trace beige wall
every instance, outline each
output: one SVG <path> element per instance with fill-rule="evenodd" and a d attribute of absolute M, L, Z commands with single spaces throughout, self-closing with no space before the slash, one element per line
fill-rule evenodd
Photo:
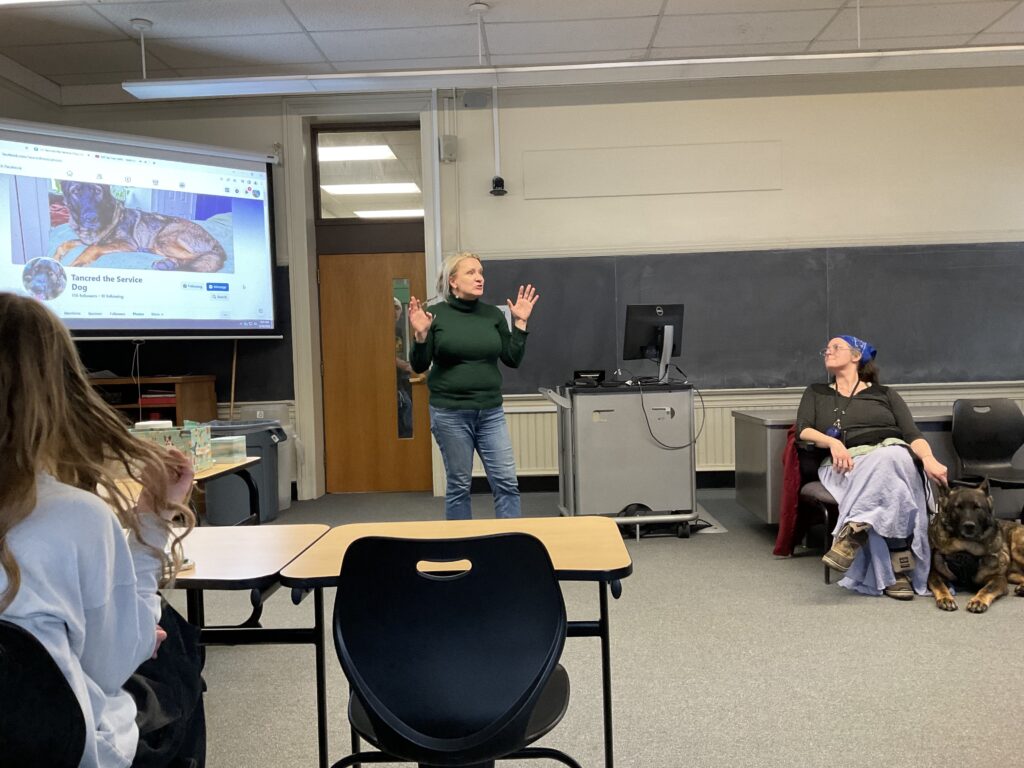
<path fill-rule="evenodd" d="M 491 110 L 463 110 L 459 116 L 458 229 L 446 228 L 445 250 L 461 247 L 495 257 L 613 254 L 847 244 L 886 244 L 1024 239 L 1024 133 L 1024 89 L 1017 86 L 952 90 L 693 99 L 601 104 L 531 105 L 529 94 L 502 94 L 500 115 L 502 168 L 509 194 L 499 199 L 487 194 L 493 168 Z M 742 159 L 751 142 L 774 142 L 781 146 L 781 182 L 778 189 L 757 191 L 737 190 L 637 195 L 637 179 L 616 179 L 612 159 L 621 160 L 621 151 L 589 154 L 610 160 L 577 171 L 592 188 L 606 192 L 629 186 L 631 194 L 619 196 L 525 199 L 540 174 L 523 159 L 538 150 L 707 145 Z M 663 168 L 647 168 L 642 182 L 650 190 L 664 189 L 674 176 L 706 173 L 706 169 L 682 167 L 667 160 Z M 714 178 L 696 179 L 714 191 Z"/>

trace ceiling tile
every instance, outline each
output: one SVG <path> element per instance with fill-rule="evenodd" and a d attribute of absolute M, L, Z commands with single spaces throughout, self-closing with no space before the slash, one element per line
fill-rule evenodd
<path fill-rule="evenodd" d="M 78 73 L 109 72 L 134 69 L 141 73 L 141 58 L 139 44 L 133 40 L 119 41 L 88 43 L 77 43 L 58 46 L 49 45 L 0 48 L 0 53 L 7 56 L 22 65 L 43 76 L 68 71 L 70 61 Z"/>
<path fill-rule="evenodd" d="M 861 37 L 919 37 L 978 33 L 1013 6 L 1016 2 L 977 2 L 969 3 L 917 5 L 893 7 L 861 7 Z M 855 10 L 848 9 L 840 12 L 832 23 L 820 36 L 820 40 L 857 39 L 857 16 Z"/>
<path fill-rule="evenodd" d="M 0 9 L 0 46 L 56 44 L 121 40 L 126 37 L 118 28 L 86 7 L 72 7 L 33 6 L 29 7 L 9 7 Z"/>
<path fill-rule="evenodd" d="M 164 40 L 147 43 L 147 47 L 167 65 L 175 68 L 259 65 L 273 63 L 295 63 L 323 61 L 323 57 L 304 33 L 228 37 L 218 37 Z"/>
<path fill-rule="evenodd" d="M 833 9 L 841 7 L 847 0 L 668 0 L 665 10 L 665 15 L 744 13 L 778 11 Z"/>
<path fill-rule="evenodd" d="M 912 5 L 938 5 L 961 4 L 984 4 L 992 0 L 860 0 L 861 7 L 881 7 L 885 6 L 890 7 Z M 850 5 L 855 5 L 855 2 Z"/>
<path fill-rule="evenodd" d="M 328 63 L 311 62 L 298 64 L 274 64 L 243 66 L 204 67 L 192 68 L 179 67 L 175 70 L 181 78 L 221 77 L 226 78 L 245 77 L 294 76 L 332 74 L 336 70 Z"/>
<path fill-rule="evenodd" d="M 1012 10 L 986 29 L 984 33 L 1024 32 L 1024 4 L 1022 4 Z"/>
<path fill-rule="evenodd" d="M 567 52 L 563 53 L 517 54 L 491 55 L 491 62 L 496 66 L 512 66 L 553 65 L 579 63 L 610 62 L 625 62 L 642 60 L 646 55 L 646 48 L 620 50 Z"/>
<path fill-rule="evenodd" d="M 478 51 L 477 31 L 475 25 L 360 31 L 356 32 L 313 32 L 312 37 L 330 60 L 337 61 L 380 60 L 382 52 L 401 52 L 402 58 L 423 58 L 449 56 L 476 56 Z"/>
<path fill-rule="evenodd" d="M 620 50 L 647 47 L 655 28 L 655 18 L 627 18 L 615 20 L 562 21 L 523 23 L 513 22 L 487 25 L 487 38 L 489 51 L 493 54 L 538 53 L 598 50 Z"/>
<path fill-rule="evenodd" d="M 692 16 L 667 16 L 663 18 L 654 44 L 658 47 L 680 47 L 704 45 L 739 45 L 805 41 L 813 39 L 829 22 L 835 14 L 833 10 L 815 10 L 762 13 L 730 14 L 716 14 Z"/>
<path fill-rule="evenodd" d="M 138 34 L 130 26 L 129 19 L 141 17 L 153 21 L 154 27 L 146 32 L 146 39 L 225 36 L 232 35 L 281 33 L 303 31 L 301 26 L 279 0 L 169 0 L 156 3 L 104 3 L 93 6 L 97 11 L 134 37 Z"/>
<path fill-rule="evenodd" d="M 960 35 L 956 36 L 938 36 L 883 38 L 862 38 L 860 51 L 887 50 L 906 50 L 936 48 L 960 47 L 966 45 L 971 39 L 971 35 Z M 820 40 L 811 45 L 810 52 L 858 52 L 856 40 Z"/>
<path fill-rule="evenodd" d="M 137 68 L 132 70 L 109 72 L 85 73 L 78 72 L 47 75 L 49 79 L 61 85 L 74 86 L 119 83 L 129 80 L 137 80 L 141 78 L 141 71 Z M 147 74 L 151 77 L 165 77 L 174 75 L 173 70 L 161 68 L 147 67 Z"/>
<path fill-rule="evenodd" d="M 657 16 L 661 13 L 662 0 L 558 0 L 554 3 L 550 0 L 515 0 L 515 2 L 494 2 L 491 9 L 484 14 L 484 23 L 495 22 L 516 21 L 521 22 L 555 20 L 577 20 Z"/>
<path fill-rule="evenodd" d="M 342 61 L 333 62 L 334 67 L 341 73 L 352 72 L 367 72 L 397 70 L 427 70 L 453 68 L 466 68 L 479 66 L 477 55 L 458 57 L 434 57 L 430 58 Z"/>
<path fill-rule="evenodd" d="M 802 42 L 794 43 L 778 43 L 729 46 L 700 46 L 665 48 L 654 48 L 651 52 L 651 58 L 656 60 L 719 57 L 733 57 L 800 54 L 806 51 L 806 44 Z"/>
<path fill-rule="evenodd" d="M 381 0 L 285 0 L 300 22 L 311 32 L 430 26 L 451 26 L 463 24 L 476 24 L 476 15 L 468 11 L 469 0 Z"/>
<path fill-rule="evenodd" d="M 462 24 L 476 24 L 477 15 L 468 10 L 469 0 L 345 0 L 285 0 L 298 19 L 311 31 L 332 31 L 423 26 L 450 26 Z M 614 18 L 658 15 L 663 0 L 557 0 L 519 0 L 504 2 L 492 0 L 490 9 L 483 14 L 485 24 L 497 22 Z"/>
<path fill-rule="evenodd" d="M 1007 45 L 1024 44 L 1024 32 L 1017 32 L 1013 33 L 1004 33 L 994 34 L 984 33 L 976 36 L 971 39 L 972 45 Z"/>

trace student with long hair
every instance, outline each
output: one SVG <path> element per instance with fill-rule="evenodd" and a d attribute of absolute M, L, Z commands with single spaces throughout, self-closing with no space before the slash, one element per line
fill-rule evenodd
<path fill-rule="evenodd" d="M 55 315 L 37 300 L 0 292 L 0 502 L 0 617 L 26 629 L 46 647 L 68 680 L 80 704 L 86 723 L 86 745 L 80 764 L 88 768 L 204 764 L 205 730 L 199 671 L 194 637 L 170 608 L 163 611 L 157 587 L 182 564 L 181 540 L 196 522 L 186 503 L 194 476 L 186 456 L 132 437 L 119 416 L 98 396 L 88 382 L 69 333 Z M 136 503 L 117 481 L 120 476 L 142 486 Z M 151 684 L 160 678 L 173 684 Z"/>

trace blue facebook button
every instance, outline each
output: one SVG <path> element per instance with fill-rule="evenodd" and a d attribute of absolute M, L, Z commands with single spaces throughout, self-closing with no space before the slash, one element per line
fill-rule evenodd
<path fill-rule="evenodd" d="M 212 283 L 208 282 L 206 285 L 206 291 L 220 291 L 225 292 L 229 290 L 229 284 L 225 283 Z"/>

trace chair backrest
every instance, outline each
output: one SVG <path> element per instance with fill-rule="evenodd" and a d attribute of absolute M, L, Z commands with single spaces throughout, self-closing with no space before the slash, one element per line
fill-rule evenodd
<path fill-rule="evenodd" d="M 526 534 L 514 533 L 463 539 L 426 540 L 371 537 L 355 541 L 348 547 L 341 568 L 334 613 L 334 638 L 339 660 L 354 693 L 365 707 L 380 748 L 404 760 L 437 765 L 482 763 L 520 749 L 532 710 L 561 654 L 566 634 L 565 606 L 549 555 L 541 542 Z M 420 570 L 425 563 L 448 563 L 469 560 L 469 569 L 445 572 Z"/>
<path fill-rule="evenodd" d="M 1024 414 L 1013 400 L 1002 398 L 985 399 L 963 399 L 955 401 L 953 409 L 952 440 L 963 471 L 970 474 L 985 476 L 1009 467 L 1012 457 L 1024 442 Z"/>
<path fill-rule="evenodd" d="M 0 620 L 0 764 L 15 766 L 46 766 L 50 768 L 74 768 L 79 765 L 85 744 L 85 720 L 79 703 L 65 676 L 44 646 L 28 631 L 8 621 Z"/>

